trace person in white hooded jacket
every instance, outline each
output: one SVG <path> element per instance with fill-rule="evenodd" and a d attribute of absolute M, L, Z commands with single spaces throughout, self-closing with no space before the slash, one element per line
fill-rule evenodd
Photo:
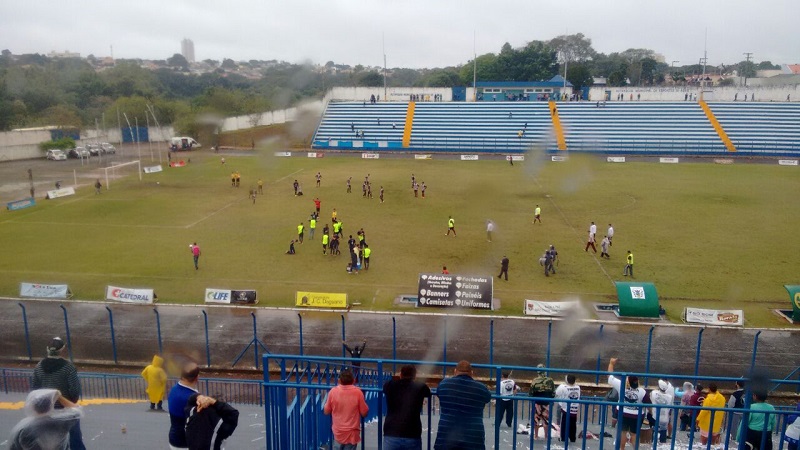
<path fill-rule="evenodd" d="M 652 408 L 652 415 L 657 420 L 659 441 L 666 444 L 667 438 L 672 435 L 671 425 L 672 409 L 661 407 L 665 405 L 674 405 L 675 390 L 671 383 L 664 380 L 659 380 L 658 384 L 660 388 L 650 391 L 650 400 L 653 405 L 659 405 Z"/>

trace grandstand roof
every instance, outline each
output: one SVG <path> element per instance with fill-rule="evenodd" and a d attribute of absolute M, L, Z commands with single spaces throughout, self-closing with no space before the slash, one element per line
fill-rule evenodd
<path fill-rule="evenodd" d="M 559 75 L 557 75 L 547 81 L 487 81 L 477 82 L 476 85 L 479 88 L 520 88 L 543 87 L 560 87 L 564 86 L 564 78 Z M 569 87 L 573 87 L 572 83 L 568 82 L 565 84 Z"/>

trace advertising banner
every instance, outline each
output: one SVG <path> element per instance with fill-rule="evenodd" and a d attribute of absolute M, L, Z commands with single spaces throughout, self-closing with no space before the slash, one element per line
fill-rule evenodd
<path fill-rule="evenodd" d="M 43 298 L 58 298 L 65 299 L 70 297 L 71 295 L 67 285 L 54 285 L 30 283 L 23 282 L 20 286 L 20 297 Z"/>
<path fill-rule="evenodd" d="M 377 153 L 362 153 L 361 155 L 362 159 L 379 159 L 380 155 Z"/>
<path fill-rule="evenodd" d="M 715 164 L 720 164 L 727 165 L 734 164 L 734 160 L 733 159 L 721 158 L 719 159 L 715 159 L 713 160 Z"/>
<path fill-rule="evenodd" d="M 161 165 L 157 165 L 155 166 L 145 167 L 143 168 L 143 172 L 147 174 L 154 173 L 162 172 L 162 170 L 163 170 Z"/>
<path fill-rule="evenodd" d="M 625 158 L 626 157 L 607 157 L 607 162 L 614 163 L 623 163 L 626 161 Z"/>
<path fill-rule="evenodd" d="M 660 163 L 668 163 L 675 164 L 679 163 L 679 158 L 671 157 L 662 157 L 658 159 Z"/>
<path fill-rule="evenodd" d="M 7 209 L 10 211 L 18 210 L 30 207 L 35 205 L 35 201 L 33 197 L 27 199 L 15 201 L 7 203 Z"/>
<path fill-rule="evenodd" d="M 291 157 L 291 152 L 274 152 L 274 156 L 279 157 Z"/>
<path fill-rule="evenodd" d="M 787 166 L 798 166 L 798 160 L 790 160 L 782 159 L 778 161 L 779 166 L 780 165 Z"/>
<path fill-rule="evenodd" d="M 524 314 L 536 316 L 550 316 L 561 317 L 565 316 L 572 311 L 580 308 L 580 301 L 550 302 L 531 300 L 526 299 L 525 302 Z"/>
<path fill-rule="evenodd" d="M 258 303 L 257 296 L 257 292 L 254 290 L 231 290 L 231 299 L 230 303 L 240 305 L 254 305 Z"/>
<path fill-rule="evenodd" d="M 308 152 L 307 155 L 307 157 L 312 158 L 320 158 L 324 157 L 324 153 L 318 152 Z"/>
<path fill-rule="evenodd" d="M 507 161 L 524 161 L 525 157 L 524 155 L 509 155 L 505 157 Z"/>
<path fill-rule="evenodd" d="M 430 154 L 415 154 L 414 156 L 416 160 L 430 160 L 432 159 L 432 155 Z"/>
<path fill-rule="evenodd" d="M 53 190 L 47 191 L 47 198 L 50 199 L 67 196 L 76 194 L 74 188 L 68 187 L 69 188 L 64 188 Z"/>
<path fill-rule="evenodd" d="M 326 308 L 347 308 L 347 294 L 343 293 L 322 293 L 312 292 L 296 291 L 296 306 L 301 307 Z"/>
<path fill-rule="evenodd" d="M 716 310 L 692 308 L 685 308 L 684 316 L 687 323 L 697 323 L 710 325 L 731 326 L 744 326 L 743 310 Z"/>
<path fill-rule="evenodd" d="M 231 290 L 207 288 L 205 291 L 205 295 L 204 299 L 205 303 L 230 304 L 232 295 L 231 294 Z"/>
<path fill-rule="evenodd" d="M 176 168 L 179 167 L 184 167 L 186 166 L 186 162 L 182 160 L 181 161 L 177 161 L 169 163 L 170 167 Z"/>
<path fill-rule="evenodd" d="M 554 162 L 563 162 L 567 161 L 567 157 L 565 156 L 551 156 L 551 161 Z"/>
<path fill-rule="evenodd" d="M 461 155 L 460 158 L 462 160 L 467 161 L 467 160 L 471 161 L 475 160 L 479 160 L 479 155 Z"/>
<path fill-rule="evenodd" d="M 466 308 L 488 310 L 493 309 L 492 299 L 493 291 L 493 276 L 466 276 L 446 274 L 420 274 L 418 284 L 419 288 L 418 307 Z"/>
<path fill-rule="evenodd" d="M 152 304 L 154 300 L 154 289 L 137 289 L 112 286 L 107 286 L 106 293 L 106 299 L 108 300 L 129 303 L 148 304 Z"/>
<path fill-rule="evenodd" d="M 786 288 L 789 294 L 792 305 L 793 314 L 791 319 L 795 322 L 800 322 L 800 285 L 785 285 L 784 287 Z"/>

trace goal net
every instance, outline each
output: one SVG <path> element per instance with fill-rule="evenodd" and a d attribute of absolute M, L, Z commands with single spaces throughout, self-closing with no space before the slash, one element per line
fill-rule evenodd
<path fill-rule="evenodd" d="M 105 188 L 109 191 L 113 181 L 137 173 L 140 182 L 142 179 L 142 172 L 140 159 L 128 162 L 113 164 L 111 166 L 103 168 L 105 183 Z"/>

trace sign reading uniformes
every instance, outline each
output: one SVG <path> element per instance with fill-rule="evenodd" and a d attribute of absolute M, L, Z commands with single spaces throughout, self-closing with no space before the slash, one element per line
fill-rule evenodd
<path fill-rule="evenodd" d="M 45 298 L 60 298 L 65 299 L 69 297 L 70 293 L 67 285 L 55 285 L 31 283 L 22 282 L 20 286 L 20 297 Z"/>
<path fill-rule="evenodd" d="M 296 306 L 301 307 L 326 308 L 347 308 L 347 294 L 343 293 L 324 293 L 312 292 L 296 291 Z"/>
<path fill-rule="evenodd" d="M 567 315 L 569 312 L 580 308 L 580 301 L 549 302 L 526 299 L 524 312 L 526 315 L 543 316 L 558 316 L 558 317 Z"/>
<path fill-rule="evenodd" d="M 106 293 L 106 299 L 109 300 L 129 303 L 152 304 L 154 300 L 154 289 L 137 289 L 112 286 L 107 286 Z"/>
<path fill-rule="evenodd" d="M 419 278 L 418 301 L 418 307 L 425 307 L 466 308 L 492 310 L 493 276 L 468 276 L 445 274 L 420 274 Z"/>
<path fill-rule="evenodd" d="M 685 320 L 689 323 L 698 323 L 711 325 L 730 326 L 743 326 L 744 322 L 743 310 L 716 310 L 693 308 L 685 308 Z"/>

